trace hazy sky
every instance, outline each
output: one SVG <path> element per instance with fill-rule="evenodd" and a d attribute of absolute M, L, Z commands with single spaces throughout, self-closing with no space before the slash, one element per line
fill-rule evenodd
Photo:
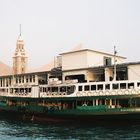
<path fill-rule="evenodd" d="M 129 61 L 140 61 L 140 0 L 0 0 L 0 61 L 12 66 L 12 57 L 14 53 L 16 47 L 16 43 L 19 33 L 19 24 L 22 24 L 22 34 L 25 44 L 25 48 L 29 58 L 29 67 L 36 68 L 46 64 L 53 60 L 55 55 L 56 56 L 59 54 L 70 50 L 82 42 L 84 48 L 94 49 L 95 50 L 109 52 L 109 53 L 113 52 L 113 45 L 117 46 L 117 49 L 120 55 L 127 57 Z"/>

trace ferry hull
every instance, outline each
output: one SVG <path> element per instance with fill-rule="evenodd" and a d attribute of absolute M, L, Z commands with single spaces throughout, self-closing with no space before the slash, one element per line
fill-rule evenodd
<path fill-rule="evenodd" d="M 6 118 L 12 120 L 28 122 L 41 123 L 60 123 L 65 122 L 70 123 L 74 122 L 79 123 L 91 123 L 91 122 L 95 124 L 100 123 L 98 124 L 102 123 L 103 125 L 103 123 L 107 124 L 112 123 L 140 123 L 140 112 L 122 113 L 114 113 L 98 114 L 94 113 L 86 114 L 79 114 L 75 112 L 69 114 L 61 113 L 44 114 L 40 113 L 28 113 L 13 111 L 1 110 L 0 113 L 0 117 Z"/>

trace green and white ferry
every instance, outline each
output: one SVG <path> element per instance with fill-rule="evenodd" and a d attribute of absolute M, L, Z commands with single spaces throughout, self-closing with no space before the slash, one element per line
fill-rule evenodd
<path fill-rule="evenodd" d="M 1 112 L 9 114 L 14 114 L 12 115 L 18 114 L 25 118 L 30 116 L 35 118 L 42 119 L 49 118 L 54 119 L 52 118 L 80 119 L 89 118 L 94 120 L 107 119 L 140 119 L 140 81 L 132 81 L 126 80 L 128 81 L 122 81 L 102 82 L 72 83 L 68 84 L 50 85 L 26 86 L 13 86 L 5 88 L 0 88 L 0 108 Z"/>

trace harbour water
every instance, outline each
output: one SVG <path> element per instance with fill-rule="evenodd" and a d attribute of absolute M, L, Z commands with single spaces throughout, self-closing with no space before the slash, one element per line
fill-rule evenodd
<path fill-rule="evenodd" d="M 12 121 L 3 119 L 0 119 L 0 140 L 9 140 L 7 139 L 14 140 L 61 140 L 87 140 L 103 140 L 101 139 L 110 140 L 135 140 L 140 139 L 140 124 L 118 124 L 120 125 L 108 124 L 103 125 L 101 124 L 97 125 L 91 124 L 84 124 L 83 126 L 82 122 L 79 124 L 76 123 L 72 124 L 54 124 L 56 123 L 50 124 L 42 124 L 28 123 L 16 121 Z"/>

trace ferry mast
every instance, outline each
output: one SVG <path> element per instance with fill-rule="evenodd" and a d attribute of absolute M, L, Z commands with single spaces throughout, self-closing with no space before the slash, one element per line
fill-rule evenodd
<path fill-rule="evenodd" d="M 113 81 L 116 81 L 116 60 L 117 62 L 116 57 L 117 51 L 116 50 L 116 46 L 114 46 L 114 74 Z"/>

